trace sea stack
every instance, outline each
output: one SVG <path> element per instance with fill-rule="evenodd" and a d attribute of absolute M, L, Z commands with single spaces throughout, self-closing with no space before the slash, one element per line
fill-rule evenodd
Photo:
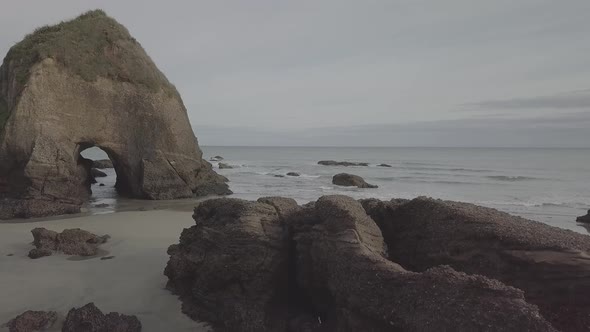
<path fill-rule="evenodd" d="M 96 9 L 73 20 L 53 26 L 40 28 L 10 49 L 0 69 L 0 219 L 44 216 L 78 212 L 90 195 L 89 178 L 91 164 L 84 161 L 79 152 L 94 146 L 103 149 L 113 162 L 117 177 L 116 187 L 119 193 L 130 197 L 146 199 L 171 199 L 214 194 L 230 194 L 225 178 L 215 173 L 210 164 L 202 159 L 202 154 L 189 122 L 186 109 L 177 90 L 166 78 L 127 29 L 101 11 Z"/>

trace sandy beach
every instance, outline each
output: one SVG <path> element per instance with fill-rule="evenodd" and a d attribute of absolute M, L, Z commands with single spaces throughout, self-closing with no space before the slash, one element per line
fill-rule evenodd
<path fill-rule="evenodd" d="M 79 307 L 93 301 L 104 313 L 113 311 L 135 315 L 142 321 L 144 331 L 208 331 L 205 326 L 193 321 L 181 313 L 180 301 L 165 288 L 167 279 L 162 273 L 168 259 L 166 252 L 168 245 L 177 243 L 181 230 L 194 224 L 189 208 L 181 210 L 130 211 L 35 222 L 0 223 L 0 265 L 2 269 L 0 283 L 0 325 L 27 310 L 53 310 L 64 316 L 72 307 Z M 101 247 L 116 258 L 101 261 L 99 257 L 82 260 L 70 260 L 68 256 L 59 254 L 34 260 L 27 257 L 28 250 L 33 249 L 31 231 L 36 226 L 58 231 L 69 228 L 82 228 L 96 234 L 109 234 L 112 238 Z"/>

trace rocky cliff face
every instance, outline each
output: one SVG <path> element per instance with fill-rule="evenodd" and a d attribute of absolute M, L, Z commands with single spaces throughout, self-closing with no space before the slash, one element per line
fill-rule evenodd
<path fill-rule="evenodd" d="M 0 199 L 0 218 L 27 217 L 76 212 L 89 195 L 88 176 L 90 166 L 79 156 L 82 150 L 94 146 L 102 148 L 113 162 L 117 175 L 117 188 L 120 193 L 136 198 L 155 199 L 187 198 L 194 195 L 229 194 L 227 179 L 215 173 L 208 162 L 204 161 L 181 98 L 174 87 L 157 68 L 138 42 L 130 36 L 126 29 L 101 11 L 92 11 L 72 21 L 39 29 L 11 48 L 0 69 Z"/>

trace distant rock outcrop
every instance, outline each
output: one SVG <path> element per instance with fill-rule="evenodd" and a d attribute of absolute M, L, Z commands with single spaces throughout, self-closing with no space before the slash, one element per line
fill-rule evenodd
<path fill-rule="evenodd" d="M 109 159 L 104 159 L 100 160 L 93 160 L 92 165 L 93 168 L 101 169 L 114 168 L 112 161 Z"/>
<path fill-rule="evenodd" d="M 72 308 L 68 313 L 61 332 L 80 332 L 84 331 L 95 332 L 139 332 L 143 329 L 141 323 L 136 316 L 130 315 L 125 315 L 114 312 L 109 313 L 105 315 L 93 303 L 89 303 L 80 308 Z"/>
<path fill-rule="evenodd" d="M 169 248 L 170 259 L 165 271 L 169 279 L 168 287 L 180 296 L 183 303 L 182 310 L 194 319 L 207 321 L 220 331 L 500 331 L 556 331 L 527 299 L 522 291 L 481 275 L 471 275 L 446 266 L 432 266 L 425 270 L 411 271 L 390 260 L 380 226 L 366 212 L 361 203 L 345 196 L 326 196 L 300 207 L 291 199 L 275 197 L 260 199 L 256 202 L 233 199 L 215 199 L 200 203 L 193 216 L 197 225 L 183 231 L 179 244 Z M 380 218 L 387 215 L 387 209 L 376 199 L 362 202 Z M 401 208 L 412 202 L 393 201 L 382 204 Z M 478 263 L 478 256 L 464 258 Z"/>
<path fill-rule="evenodd" d="M 25 332 L 44 331 L 50 329 L 55 323 L 57 319 L 57 313 L 52 311 L 34 311 L 28 310 L 11 320 L 6 324 L 9 332 Z"/>
<path fill-rule="evenodd" d="M 296 172 L 289 172 L 285 175 L 289 176 L 298 177 L 300 176 L 300 173 Z"/>
<path fill-rule="evenodd" d="M 360 162 L 356 162 L 338 161 L 328 160 L 324 160 L 318 162 L 319 165 L 330 166 L 347 166 L 345 167 L 352 166 L 366 166 L 370 165 L 368 163 Z"/>
<path fill-rule="evenodd" d="M 579 222 L 586 223 L 590 223 L 590 211 L 589 209 L 587 214 L 583 216 L 577 217 L 576 221 Z"/>
<path fill-rule="evenodd" d="M 216 194 L 229 194 L 227 179 L 215 173 L 209 163 L 204 161 L 190 124 L 185 107 L 176 89 L 159 70 L 140 45 L 124 27 L 101 11 L 91 11 L 71 21 L 52 26 L 40 28 L 10 49 L 0 69 L 0 219 L 43 216 L 78 212 L 90 194 L 88 176 L 92 165 L 84 161 L 79 152 L 94 146 L 101 148 L 113 162 L 117 177 L 116 187 L 120 194 L 143 199 L 169 199 Z"/>
<path fill-rule="evenodd" d="M 211 158 L 210 157 L 210 161 L 214 161 L 217 162 L 223 160 L 224 160 L 224 158 L 220 156 L 215 156 Z"/>
<path fill-rule="evenodd" d="M 346 173 L 341 173 L 333 176 L 332 183 L 336 185 L 343 186 L 355 186 L 359 188 L 378 188 L 377 185 L 368 184 L 363 178 L 359 176 Z"/>
<path fill-rule="evenodd" d="M 92 256 L 98 254 L 98 246 L 104 243 L 109 239 L 109 235 L 98 236 L 87 231 L 79 229 L 66 229 L 60 233 L 42 228 L 36 228 L 31 231 L 33 235 L 35 248 L 29 254 L 29 258 L 37 258 L 51 255 L 53 251 L 65 253 L 69 255 Z"/>
<path fill-rule="evenodd" d="M 376 165 L 379 167 L 385 167 L 389 168 L 393 167 L 391 165 L 382 163 L 383 164 Z"/>

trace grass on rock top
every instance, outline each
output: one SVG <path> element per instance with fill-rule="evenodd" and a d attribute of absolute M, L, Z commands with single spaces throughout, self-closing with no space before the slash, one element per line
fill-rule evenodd
<path fill-rule="evenodd" d="M 176 92 L 174 87 L 157 68 L 153 62 L 145 55 L 142 47 L 135 39 L 131 37 L 126 28 L 100 10 L 94 10 L 86 13 L 72 20 L 60 23 L 56 25 L 40 27 L 10 49 L 4 60 L 4 65 L 11 65 L 14 69 L 16 80 L 22 86 L 27 82 L 32 66 L 46 58 L 52 58 L 68 70 L 87 81 L 94 81 L 99 77 L 103 77 L 145 86 L 151 90 L 156 91 L 162 88 L 168 92 Z"/>

